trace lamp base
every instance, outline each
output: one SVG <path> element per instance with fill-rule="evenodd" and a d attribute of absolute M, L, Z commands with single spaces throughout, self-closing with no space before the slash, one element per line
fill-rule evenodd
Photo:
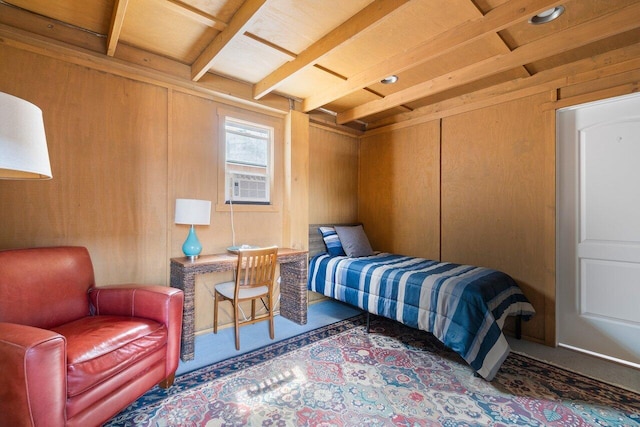
<path fill-rule="evenodd" d="M 182 247 L 183 253 L 193 261 L 198 257 L 202 250 L 202 246 L 199 241 L 196 235 L 194 226 L 191 225 L 187 238 L 184 243 Z"/>

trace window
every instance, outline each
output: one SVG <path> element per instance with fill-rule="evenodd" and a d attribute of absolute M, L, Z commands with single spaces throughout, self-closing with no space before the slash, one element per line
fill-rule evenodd
<path fill-rule="evenodd" d="M 273 140 L 274 128 L 226 116 L 224 120 L 225 160 L 225 202 L 236 204 L 271 204 L 270 190 L 271 186 Z"/>

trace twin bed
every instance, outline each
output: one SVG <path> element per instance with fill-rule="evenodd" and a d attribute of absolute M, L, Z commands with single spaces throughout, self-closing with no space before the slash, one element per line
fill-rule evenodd
<path fill-rule="evenodd" d="M 491 381 L 509 352 L 509 347 L 502 330 L 506 317 L 512 315 L 527 319 L 536 312 L 514 280 L 508 274 L 488 268 L 442 262 L 394 254 L 373 252 L 361 226 L 314 226 L 310 226 L 310 258 L 308 289 L 357 307 L 369 313 L 389 318 L 430 333 L 461 356 L 479 375 Z"/>

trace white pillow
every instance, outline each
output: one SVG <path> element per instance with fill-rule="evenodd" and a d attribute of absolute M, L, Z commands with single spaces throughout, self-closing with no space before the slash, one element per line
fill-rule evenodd
<path fill-rule="evenodd" d="M 357 257 L 374 255 L 372 248 L 361 224 L 357 226 L 335 226 L 335 230 L 339 238 L 345 252 L 348 257 Z"/>

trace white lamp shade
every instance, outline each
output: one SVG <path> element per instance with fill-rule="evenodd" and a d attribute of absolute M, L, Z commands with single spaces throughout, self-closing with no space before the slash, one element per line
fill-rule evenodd
<path fill-rule="evenodd" d="M 175 214 L 175 224 L 201 225 L 210 225 L 211 201 L 192 199 L 176 199 Z"/>
<path fill-rule="evenodd" d="M 32 103 L 8 94 L 0 92 L 0 179 L 51 179 L 52 175 L 46 141 L 42 111 Z"/>

